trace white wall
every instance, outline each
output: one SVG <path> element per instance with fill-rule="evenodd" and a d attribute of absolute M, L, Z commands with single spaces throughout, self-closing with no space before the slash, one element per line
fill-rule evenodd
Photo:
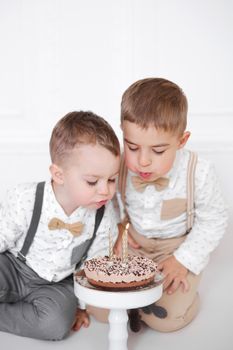
<path fill-rule="evenodd" d="M 189 99 L 189 128 L 192 132 L 191 147 L 215 162 L 229 204 L 233 206 L 233 192 L 231 185 L 233 174 L 233 95 L 232 90 L 233 72 L 232 68 L 233 56 L 233 2 L 229 0 L 107 0 L 0 0 L 0 149 L 1 175 L 0 198 L 8 186 L 20 181 L 41 180 L 48 176 L 48 167 L 49 163 L 48 148 L 49 135 L 56 121 L 70 110 L 91 110 L 105 117 L 113 126 L 120 138 L 119 118 L 121 94 L 129 84 L 138 79 L 150 76 L 158 76 L 170 79 L 182 86 Z"/>

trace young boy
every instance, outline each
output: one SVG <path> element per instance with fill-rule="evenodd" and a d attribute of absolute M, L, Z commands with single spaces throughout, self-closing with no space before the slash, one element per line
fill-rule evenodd
<path fill-rule="evenodd" d="M 207 161 L 184 149 L 191 133 L 186 130 L 186 122 L 188 105 L 187 100 L 182 90 L 177 85 L 170 81 L 158 78 L 150 78 L 136 81 L 123 93 L 121 108 L 121 124 L 124 140 L 124 159 L 119 176 L 119 186 L 126 215 L 123 223 L 130 221 L 129 242 L 131 253 L 149 257 L 158 262 L 158 268 L 164 273 L 164 292 L 162 297 L 155 305 L 151 305 L 139 311 L 141 320 L 155 330 L 166 332 L 175 331 L 187 325 L 197 315 L 199 304 L 198 287 L 202 272 L 209 260 L 209 255 L 217 246 L 225 231 L 227 220 L 226 209 L 216 175 L 212 165 Z M 141 327 L 131 319 L 133 330 L 137 331 Z M 116 249 L 120 250 L 117 244 Z"/>
<path fill-rule="evenodd" d="M 108 251 L 108 236 L 110 227 L 113 236 L 117 236 L 117 228 L 114 211 L 110 201 L 115 192 L 116 180 L 119 171 L 120 151 L 119 142 L 113 130 L 105 120 L 90 112 L 73 112 L 68 114 L 59 121 L 53 130 L 50 142 L 50 152 L 52 163 L 50 167 L 51 179 L 45 183 L 34 183 L 19 185 L 9 192 L 2 206 L 0 214 L 0 330 L 27 337 L 51 340 L 61 340 L 69 333 L 72 326 L 77 330 L 81 325 L 88 326 L 89 320 L 82 311 L 76 313 L 78 303 L 73 291 L 73 283 L 72 274 L 85 256 L 89 258 L 98 255 L 106 255 Z"/>

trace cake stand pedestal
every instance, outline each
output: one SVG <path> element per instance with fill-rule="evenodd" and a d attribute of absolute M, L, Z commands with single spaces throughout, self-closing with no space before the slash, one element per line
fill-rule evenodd
<path fill-rule="evenodd" d="M 128 318 L 127 309 L 133 309 L 149 305 L 157 301 L 162 295 L 162 284 L 149 287 L 147 287 L 132 291 L 119 291 L 115 292 L 111 291 L 104 291 L 88 287 L 83 284 L 81 280 L 74 279 L 74 290 L 76 295 L 79 299 L 81 308 L 85 308 L 85 304 L 88 304 L 97 307 L 110 309 L 109 318 L 109 350 L 127 350 L 127 341 L 128 335 L 127 324 Z"/>

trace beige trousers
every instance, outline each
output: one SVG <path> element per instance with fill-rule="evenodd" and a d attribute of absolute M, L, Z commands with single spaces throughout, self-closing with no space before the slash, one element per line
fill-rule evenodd
<path fill-rule="evenodd" d="M 164 307 L 167 311 L 167 317 L 163 319 L 156 317 L 153 313 L 147 314 L 140 310 L 141 318 L 143 322 L 153 329 L 163 332 L 171 332 L 183 328 L 194 319 L 198 312 L 199 306 L 199 296 L 197 291 L 201 276 L 189 272 L 187 277 L 190 287 L 188 292 L 183 293 L 180 287 L 174 293 L 170 295 L 164 292 L 161 298 L 155 304 Z M 175 250 L 182 243 L 186 236 L 185 235 L 181 237 L 168 239 L 159 239 L 147 238 L 139 234 L 130 226 L 129 231 L 132 236 L 141 247 L 138 249 L 129 249 L 130 254 L 147 256 L 157 262 L 161 261 L 172 255 Z M 100 309 L 89 306 L 88 309 L 89 313 L 102 322 L 107 322 L 108 314 L 108 310 L 104 309 Z"/>

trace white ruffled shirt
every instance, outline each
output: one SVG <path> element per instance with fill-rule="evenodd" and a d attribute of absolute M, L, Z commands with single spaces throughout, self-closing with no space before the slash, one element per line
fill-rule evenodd
<path fill-rule="evenodd" d="M 199 274 L 207 264 L 209 259 L 209 254 L 216 248 L 226 229 L 228 216 L 226 207 L 215 171 L 213 165 L 209 162 L 198 157 L 195 175 L 195 191 L 194 195 L 195 211 L 194 224 L 186 239 L 174 253 L 174 255 L 178 261 L 195 274 Z M 143 192 L 136 191 L 132 183 L 131 177 L 136 175 L 129 170 L 127 177 L 125 198 L 127 211 L 132 224 L 138 233 L 149 238 L 159 238 L 163 239 L 181 236 L 186 232 L 187 214 L 184 212 L 178 216 L 168 220 L 161 220 L 161 211 L 163 200 L 167 200 L 177 198 L 187 198 L 186 193 L 187 167 L 190 154 L 188 150 L 182 149 L 177 152 L 176 159 L 172 168 L 166 176 L 169 180 L 169 184 L 167 188 L 160 192 L 152 185 L 147 186 Z M 118 194 L 118 201 L 120 196 Z M 122 202 L 120 206 L 122 209 Z"/>
<path fill-rule="evenodd" d="M 56 282 L 61 280 L 70 275 L 75 269 L 75 264 L 71 265 L 71 258 L 73 249 L 93 236 L 96 210 L 82 207 L 78 208 L 68 217 L 57 201 L 52 188 L 51 181 L 47 181 L 45 185 L 42 211 L 37 231 L 26 258 L 26 263 L 41 277 L 47 280 Z M 5 201 L 2 203 L 0 213 L 0 253 L 7 250 L 16 256 L 21 249 L 25 239 L 30 223 L 34 204 L 36 187 L 37 183 L 19 184 L 7 193 Z M 112 238 L 114 243 L 117 236 L 117 226 L 115 214 L 112 202 L 106 204 L 105 212 L 92 245 L 89 249 L 87 259 L 97 256 L 109 255 L 109 231 L 111 227 Z M 67 229 L 51 230 L 48 227 L 48 223 L 53 217 L 57 217 L 66 223 L 73 223 L 79 221 L 85 224 L 82 234 L 77 237 L 73 236 Z"/>

